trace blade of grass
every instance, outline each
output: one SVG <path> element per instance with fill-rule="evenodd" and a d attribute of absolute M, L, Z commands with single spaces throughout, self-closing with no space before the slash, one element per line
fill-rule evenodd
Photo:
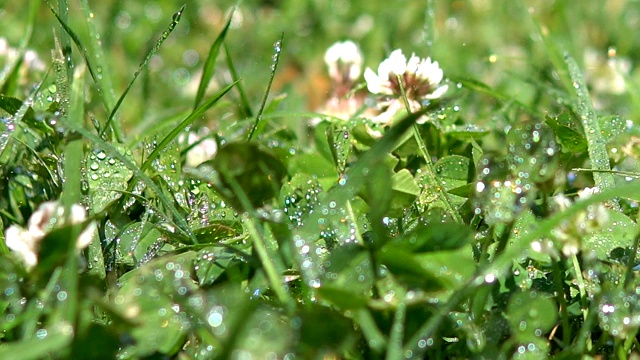
<path fill-rule="evenodd" d="M 90 59 L 92 64 L 96 66 L 97 75 L 93 79 L 96 85 L 97 92 L 102 101 L 105 105 L 107 109 L 112 109 L 116 102 L 115 94 L 110 71 L 110 67 L 107 62 L 107 58 L 104 53 L 102 45 L 101 34 L 98 32 L 94 23 L 94 14 L 89 5 L 88 0 L 81 0 L 80 3 L 85 16 L 85 23 L 89 36 L 88 47 L 85 51 L 87 59 Z M 117 122 L 113 125 L 120 127 Z M 118 129 L 115 131 L 119 132 L 122 130 Z"/>
<path fill-rule="evenodd" d="M 100 81 L 99 77 L 94 68 L 92 61 L 87 50 L 83 45 L 78 35 L 68 26 L 67 22 L 63 20 L 50 3 L 47 0 L 47 4 L 48 4 L 51 11 L 56 18 L 67 35 L 72 39 L 79 51 L 84 60 L 88 70 L 91 76 L 94 83 L 99 86 Z M 112 105 L 107 102 L 107 98 L 103 96 L 100 96 L 106 111 L 108 112 L 112 109 Z M 116 131 L 117 128 L 114 128 L 114 132 L 116 132 L 116 136 L 118 139 L 118 134 Z"/>
<path fill-rule="evenodd" d="M 387 351 L 386 360 L 399 360 L 404 358 L 404 353 L 402 347 L 402 342 L 405 333 L 406 305 L 404 302 L 399 303 L 395 314 L 394 319 L 391 330 L 388 347 Z"/>
<path fill-rule="evenodd" d="M 23 57 L 27 47 L 32 38 L 37 13 L 40 2 L 39 0 L 31 0 L 29 4 L 29 10 L 27 16 L 27 20 L 24 34 L 20 42 L 18 50 L 18 56 L 10 59 L 0 73 L 0 93 L 9 93 L 8 88 L 8 82 L 14 72 L 15 72 Z"/>
<path fill-rule="evenodd" d="M 33 91 L 29 95 L 25 101 L 23 101 L 20 107 L 10 118 L 5 120 L 7 124 L 13 124 L 14 130 L 9 132 L 8 137 L 1 142 L 0 143 L 0 165 L 7 164 L 12 155 L 11 151 L 4 151 L 10 148 L 6 145 L 13 139 L 17 139 L 23 134 L 22 121 L 33 103 L 33 100 L 43 84 L 39 83 Z"/>
<path fill-rule="evenodd" d="M 556 43 L 549 33 L 547 29 L 542 27 L 539 22 L 535 17 L 533 12 L 530 12 L 530 17 L 542 41 L 548 56 L 559 77 L 561 82 L 565 88 L 569 91 L 574 88 L 571 77 L 565 66 L 565 61 L 563 60 L 563 56 Z"/>
<path fill-rule="evenodd" d="M 606 146 L 606 140 L 603 135 L 598 122 L 584 78 L 575 61 L 570 55 L 565 54 L 565 61 L 570 75 L 577 99 L 577 111 L 580 116 L 588 146 L 588 150 L 591 166 L 595 170 L 602 170 L 607 171 L 611 170 L 608 152 Z M 597 171 L 592 174 L 596 185 L 601 190 L 609 189 L 615 186 L 614 176 L 610 173 Z M 609 203 L 619 209 L 619 207 L 616 201 Z"/>
<path fill-rule="evenodd" d="M 63 191 L 61 197 L 66 212 L 68 215 L 72 205 L 81 202 L 83 197 L 81 190 L 82 173 L 81 171 L 84 155 L 83 140 L 71 133 L 64 150 L 64 174 Z M 84 106 L 84 91 L 85 79 L 84 77 L 86 68 L 83 63 L 75 69 L 69 101 L 69 109 L 67 117 L 67 121 L 83 128 Z"/>
<path fill-rule="evenodd" d="M 152 56 L 156 53 L 178 24 L 186 7 L 186 4 L 180 8 L 180 10 L 173 15 L 172 21 L 168 27 L 157 41 L 155 45 L 147 55 L 134 74 L 131 80 L 125 90 L 119 98 L 107 119 L 104 126 L 99 135 L 100 137 L 104 136 L 106 129 L 108 129 L 124 99 L 140 74 L 147 66 Z M 118 137 L 118 139 L 121 143 L 124 140 Z"/>
<path fill-rule="evenodd" d="M 73 339 L 73 333 L 65 330 L 53 330 L 48 333 L 46 337 L 42 339 L 34 338 L 12 343 L 7 343 L 0 347 L 0 358 L 5 359 L 14 359 L 17 355 L 22 360 L 51 358 L 52 354 L 56 354 L 60 356 L 65 353 L 65 349 L 68 349 Z"/>
<path fill-rule="evenodd" d="M 238 75 L 232 60 L 230 53 L 226 44 L 222 44 L 225 52 L 225 57 L 228 69 L 234 82 L 238 82 L 237 87 L 240 99 L 240 107 L 243 117 L 248 118 L 253 117 L 252 113 L 251 106 L 243 86 L 239 81 L 241 80 Z"/>
<path fill-rule="evenodd" d="M 63 31 L 60 35 L 60 42 L 62 46 L 62 52 L 66 67 L 67 71 L 67 79 L 71 79 L 73 75 L 73 68 L 74 66 L 71 54 L 72 56 L 71 40 L 67 32 Z M 68 18 L 69 7 L 67 1 L 67 0 L 58 0 L 58 14 L 60 15 L 61 23 L 68 23 Z"/>
<path fill-rule="evenodd" d="M 262 117 L 275 76 L 280 57 L 284 39 L 284 33 L 282 33 L 280 38 L 274 45 L 275 53 L 273 57 L 273 61 L 271 67 L 271 73 L 267 88 L 262 102 L 259 110 L 256 116 L 255 122 L 251 130 L 248 135 L 247 140 L 250 141 L 258 128 L 260 124 Z"/>
<path fill-rule="evenodd" d="M 418 125 L 414 122 L 413 129 L 414 138 L 421 154 L 425 162 L 427 180 L 431 188 L 435 189 L 447 212 L 455 222 L 462 223 L 462 218 L 458 212 L 452 204 L 446 191 L 443 187 L 439 185 L 440 181 L 438 181 L 436 173 L 434 169 L 431 156 L 428 151 L 427 147 L 422 138 L 419 131 Z M 406 111 L 411 114 L 411 107 L 407 98 L 401 75 L 397 75 L 397 78 L 400 88 Z"/>
<path fill-rule="evenodd" d="M 229 17 L 223 29 L 211 46 L 206 60 L 204 64 L 202 74 L 195 99 L 194 110 L 196 110 L 200 105 L 215 71 L 216 61 L 219 55 L 221 47 L 223 43 L 231 23 L 236 7 L 234 7 L 229 15 Z"/>
<path fill-rule="evenodd" d="M 210 108 L 214 105 L 230 90 L 237 84 L 237 81 L 226 86 L 222 89 L 206 102 L 198 108 L 196 109 L 179 124 L 167 135 L 163 139 L 154 150 L 147 158 L 140 168 L 141 172 L 147 170 L 151 164 L 170 143 L 187 127 L 192 124 L 195 120 L 199 118 Z"/>

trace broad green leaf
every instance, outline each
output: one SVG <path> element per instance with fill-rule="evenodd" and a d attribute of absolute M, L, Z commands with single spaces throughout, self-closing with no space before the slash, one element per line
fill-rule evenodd
<path fill-rule="evenodd" d="M 444 223 L 434 222 L 427 225 L 419 224 L 413 231 L 402 235 L 392 241 L 394 245 L 409 250 L 414 253 L 432 252 L 437 251 L 458 249 L 469 243 L 473 239 L 474 231 L 463 225 L 455 223 Z"/>
<path fill-rule="evenodd" d="M 87 154 L 85 162 L 87 163 L 86 177 L 89 188 L 90 209 L 93 214 L 98 214 L 105 210 L 108 206 L 121 197 L 123 191 L 127 190 L 128 182 L 134 173 L 120 160 L 107 154 L 107 152 L 98 148 L 96 148 Z M 133 158 L 131 152 L 122 145 L 114 144 L 118 152 L 133 162 Z"/>
<path fill-rule="evenodd" d="M 526 343 L 538 337 L 546 337 L 547 332 L 555 325 L 558 314 L 558 308 L 550 298 L 546 294 L 533 291 L 514 293 L 510 298 L 507 307 L 506 316 L 512 329 L 512 333 L 516 340 L 521 343 Z"/>
<path fill-rule="evenodd" d="M 470 160 L 468 158 L 458 155 L 451 155 L 442 158 L 434 164 L 434 170 L 441 180 L 446 190 L 450 190 L 467 184 L 469 175 Z"/>
<path fill-rule="evenodd" d="M 547 115 L 546 120 L 546 124 L 550 126 L 554 131 L 560 145 L 561 145 L 564 152 L 575 153 L 579 153 L 583 152 L 587 150 L 587 145 L 586 140 L 582 134 L 568 126 L 561 124 L 553 118 Z"/>
<path fill-rule="evenodd" d="M 616 248 L 632 248 L 634 240 L 638 230 L 638 226 L 627 216 L 617 211 L 605 209 L 608 220 L 604 228 L 599 231 L 589 235 L 583 239 L 583 250 L 587 252 L 594 251 L 600 260 L 608 260 L 611 251 Z"/>

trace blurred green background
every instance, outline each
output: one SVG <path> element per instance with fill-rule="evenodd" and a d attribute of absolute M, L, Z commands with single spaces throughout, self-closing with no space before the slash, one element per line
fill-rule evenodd
<path fill-rule="evenodd" d="M 323 102 L 329 87 L 322 58 L 325 50 L 335 41 L 350 39 L 361 45 L 366 65 L 375 69 L 391 50 L 401 48 L 404 52 L 437 59 L 449 78 L 474 78 L 534 108 L 544 107 L 545 111 L 553 111 L 556 104 L 548 85 L 558 81 L 534 21 L 539 21 L 543 33 L 548 34 L 560 51 L 569 51 L 586 72 L 594 97 L 600 96 L 596 106 L 621 115 L 638 116 L 638 108 L 616 84 L 639 77 L 632 64 L 640 50 L 639 39 L 635 34 L 640 27 L 640 8 L 637 1 L 530 1 L 490 0 L 446 1 L 429 0 L 417 1 L 272 0 L 268 1 L 241 1 L 235 13 L 226 43 L 253 106 L 257 108 L 268 81 L 274 43 L 283 32 L 286 40 L 272 96 L 287 92 L 288 98 L 280 105 L 287 111 L 315 110 Z M 150 63 L 148 76 L 135 86 L 123 106 L 123 120 L 129 128 L 143 119 L 151 119 L 191 105 L 209 47 L 219 33 L 236 1 L 189 1 L 181 22 Z M 184 1 L 97 1 L 89 3 L 95 15 L 92 21 L 101 33 L 117 94 L 124 90 L 141 61 L 170 22 L 173 14 L 183 5 Z M 1 34 L 16 48 L 24 35 L 28 1 L 4 1 L 0 2 Z M 40 4 L 37 26 L 28 48 L 35 49 L 45 64 L 49 63 L 54 42 L 53 34 L 61 31 L 46 2 Z M 467 122 L 485 122 L 497 103 L 490 101 L 475 101 L 472 95 L 468 100 L 460 103 Z M 87 35 L 79 2 L 69 1 L 70 26 L 84 39 Z M 232 81 L 223 60 L 219 59 L 219 67 L 211 91 Z M 226 111 L 233 111 L 235 94 L 230 97 Z M 427 12 L 430 3 L 435 5 L 434 15 Z M 622 80 L 614 70 L 621 66 Z"/>

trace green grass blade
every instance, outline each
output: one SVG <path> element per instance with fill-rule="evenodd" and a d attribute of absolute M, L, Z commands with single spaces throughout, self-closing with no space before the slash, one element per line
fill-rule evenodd
<path fill-rule="evenodd" d="M 267 88 L 264 95 L 260 108 L 256 116 L 255 122 L 251 130 L 248 135 L 247 140 L 250 141 L 258 128 L 267 102 L 270 91 L 272 86 L 279 61 L 284 39 L 284 33 L 282 33 L 280 39 L 274 44 L 275 52 L 271 69 L 271 73 Z"/>
<path fill-rule="evenodd" d="M 588 145 L 588 151 L 592 169 L 599 170 L 593 173 L 595 185 L 602 190 L 609 189 L 615 186 L 614 178 L 612 174 L 607 172 L 600 172 L 611 170 L 608 152 L 606 146 L 606 141 L 601 131 L 591 100 L 591 98 L 582 74 L 576 62 L 570 55 L 566 54 L 565 61 L 570 74 L 577 99 L 577 112 L 581 119 Z"/>
<path fill-rule="evenodd" d="M 73 339 L 73 332 L 55 331 L 57 332 L 50 333 L 43 339 L 35 338 L 14 343 L 4 344 L 0 348 L 0 359 L 12 359 L 18 357 L 22 360 L 39 359 L 51 358 L 52 353 L 60 355 L 65 353 Z"/>
<path fill-rule="evenodd" d="M 60 16 L 53 7 L 49 4 L 50 9 L 53 14 L 56 18 L 67 35 L 72 39 L 79 51 L 84 60 L 88 70 L 94 82 L 94 83 L 98 84 L 99 80 L 88 53 L 81 41 L 79 37 L 68 25 Z M 111 108 L 108 103 L 105 102 L 105 98 L 101 97 L 104 106 L 107 111 Z"/>
<path fill-rule="evenodd" d="M 115 94 L 110 71 L 110 67 L 107 62 L 107 58 L 103 50 L 101 43 L 101 36 L 97 30 L 93 20 L 94 14 L 91 9 L 87 0 L 81 0 L 80 3 L 85 16 L 85 22 L 89 36 L 88 49 L 85 50 L 86 58 L 91 60 L 91 63 L 95 65 L 97 74 L 93 79 L 96 85 L 98 95 L 105 105 L 107 109 L 112 109 L 116 101 Z M 116 122 L 114 126 L 118 124 Z"/>
<path fill-rule="evenodd" d="M 402 341 L 404 337 L 405 331 L 406 309 L 406 305 L 404 302 L 400 302 L 397 307 L 392 326 L 387 351 L 386 360 L 399 360 L 404 359 L 404 353 L 402 347 Z"/>
<path fill-rule="evenodd" d="M 241 116 L 248 118 L 253 117 L 252 113 L 251 106 L 243 86 L 238 75 L 236 70 L 230 53 L 226 44 L 223 44 L 227 66 L 232 77 L 232 81 L 237 82 L 237 88 L 239 96 L 240 104 Z"/>
<path fill-rule="evenodd" d="M 152 56 L 156 53 L 178 24 L 180 20 L 186 5 L 183 5 L 178 12 L 173 15 L 172 21 L 166 30 L 162 34 L 154 46 L 147 55 L 136 71 L 133 77 L 111 111 L 104 126 L 99 135 L 103 137 L 106 131 L 110 126 L 121 104 L 140 74 L 147 66 Z M 122 137 L 117 139 L 122 142 Z"/>
<path fill-rule="evenodd" d="M 72 204 L 81 202 L 83 197 L 81 190 L 82 173 L 81 169 L 84 156 L 83 140 L 80 138 L 75 138 L 72 134 L 64 150 L 64 178 L 63 191 L 61 200 L 68 214 Z M 85 97 L 84 99 L 85 71 L 86 67 L 82 64 L 75 69 L 69 101 L 69 109 L 67 117 L 67 121 L 83 128 L 84 107 Z"/>
<path fill-rule="evenodd" d="M 202 74 L 195 99 L 194 110 L 199 107 L 215 71 L 216 61 L 219 55 L 221 47 L 223 43 L 231 23 L 236 8 L 234 7 L 229 15 L 229 17 L 223 29 L 211 46 L 206 60 L 204 64 Z"/>
<path fill-rule="evenodd" d="M 20 43 L 18 51 L 19 55 L 10 60 L 5 66 L 0 73 L 0 93 L 8 93 L 7 88 L 9 79 L 11 79 L 11 75 L 15 72 L 23 57 L 27 47 L 31 40 L 36 20 L 36 17 L 40 2 L 39 0 L 31 0 L 24 34 Z"/>
<path fill-rule="evenodd" d="M 571 76 L 567 70 L 563 56 L 556 43 L 546 29 L 543 29 L 538 20 L 532 14 L 531 19 L 542 41 L 548 56 L 559 77 L 561 82 L 565 88 L 569 91 L 573 88 Z"/>
<path fill-rule="evenodd" d="M 71 80 L 73 73 L 73 62 L 71 55 L 72 55 L 71 40 L 68 32 L 64 31 L 60 34 L 60 40 L 62 47 L 62 53 L 65 60 L 67 71 L 67 78 Z M 60 23 L 68 23 L 69 9 L 67 0 L 58 0 L 58 13 L 60 17 Z"/>
<path fill-rule="evenodd" d="M 199 118 L 210 108 L 215 104 L 230 90 L 237 84 L 237 81 L 226 86 L 217 93 L 210 99 L 194 111 L 171 131 L 158 145 L 141 166 L 140 170 L 143 171 L 147 170 L 151 164 L 160 154 L 166 147 L 173 140 L 187 127 L 192 124 L 195 120 Z"/>

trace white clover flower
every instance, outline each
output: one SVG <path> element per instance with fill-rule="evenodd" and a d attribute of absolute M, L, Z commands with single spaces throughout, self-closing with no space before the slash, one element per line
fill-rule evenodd
<path fill-rule="evenodd" d="M 78 204 L 73 204 L 71 208 L 71 213 L 69 219 L 64 218 L 64 207 L 58 201 L 50 201 L 41 204 L 28 221 L 26 230 L 16 225 L 10 226 L 5 232 L 5 241 L 7 246 L 25 265 L 29 269 L 33 268 L 38 262 L 38 251 L 42 241 L 53 229 L 63 227 L 67 219 L 70 224 L 78 224 L 83 222 L 88 218 L 84 207 Z M 87 247 L 90 243 L 96 230 L 96 226 L 95 222 L 91 222 L 81 233 L 76 241 L 76 249 L 81 250 Z"/>
<path fill-rule="evenodd" d="M 560 242 L 562 246 L 562 252 L 567 256 L 572 256 L 579 252 L 581 243 L 583 238 L 601 230 L 605 228 L 609 221 L 609 216 L 606 207 L 602 204 L 595 204 L 587 207 L 587 209 L 578 213 L 574 218 L 563 222 L 560 226 L 553 230 L 553 234 Z M 559 211 L 564 211 L 573 205 L 572 201 L 564 195 L 560 194 L 553 199 L 556 204 Z M 577 201 L 583 201 L 595 194 L 599 193 L 600 189 L 596 187 L 591 188 L 587 187 L 579 191 Z"/>
<path fill-rule="evenodd" d="M 360 49 L 354 42 L 348 40 L 343 42 L 337 42 L 327 49 L 324 56 L 324 60 L 326 64 L 331 82 L 331 91 L 329 97 L 317 112 L 347 121 L 363 107 L 365 98 L 364 94 L 354 91 L 354 84 L 360 76 L 362 71 L 363 59 Z M 310 125 L 314 126 L 322 120 L 319 118 L 310 119 Z"/>
<path fill-rule="evenodd" d="M 392 119 L 394 114 L 405 107 L 402 97 L 402 89 L 404 89 L 411 111 L 418 111 L 426 101 L 441 98 L 448 89 L 448 85 L 441 85 L 444 75 L 437 61 L 433 61 L 429 58 L 422 59 L 414 54 L 407 60 L 400 49 L 394 51 L 379 65 L 377 74 L 369 68 L 366 69 L 364 75 L 368 90 L 373 94 L 389 96 L 391 99 L 379 102 L 379 108 L 385 112 L 372 120 L 378 123 L 385 123 Z"/>
<path fill-rule="evenodd" d="M 348 40 L 343 42 L 337 42 L 327 49 L 325 53 L 324 60 L 327 65 L 330 77 L 337 83 L 352 82 L 358 79 L 360 75 L 363 62 L 363 58 L 359 48 L 354 42 Z"/>
<path fill-rule="evenodd" d="M 209 134 L 208 128 L 201 128 L 197 133 L 192 131 L 187 134 L 181 134 L 179 138 L 179 142 L 185 142 L 189 146 L 196 144 L 187 151 L 185 164 L 188 166 L 193 167 L 200 165 L 200 164 L 213 158 L 217 152 L 218 148 L 217 142 L 213 139 L 209 137 L 205 137 Z"/>

